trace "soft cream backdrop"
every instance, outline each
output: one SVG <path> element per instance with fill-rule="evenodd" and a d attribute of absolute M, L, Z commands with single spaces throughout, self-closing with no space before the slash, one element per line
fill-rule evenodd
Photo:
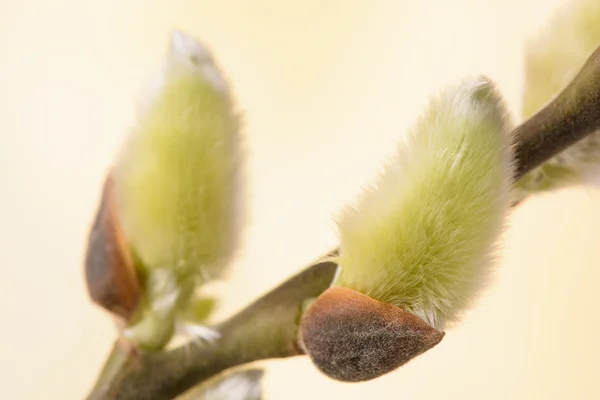
<path fill-rule="evenodd" d="M 82 278 L 82 260 L 85 241 L 106 168 L 132 119 L 133 97 L 162 54 L 170 27 L 179 26 L 207 41 L 230 78 L 241 107 L 245 110 L 249 152 L 251 224 L 231 281 L 222 288 L 228 297 L 220 315 L 227 315 L 335 245 L 330 217 L 373 173 L 432 92 L 466 74 L 484 72 L 497 81 L 515 114 L 519 109 L 522 40 L 542 23 L 558 0 L 349 1 L 345 0 L 161 1 L 3 0 L 0 4 L 0 118 L 0 181 L 2 185 L 0 215 L 1 397 L 8 399 L 81 399 L 88 391 L 115 335 L 109 319 L 88 301 Z M 597 309 L 600 252 L 595 235 L 600 221 L 597 192 L 580 188 L 534 199 L 518 209 L 507 237 L 505 256 L 495 283 L 457 329 L 450 331 L 438 347 L 396 372 L 370 383 L 349 386 L 329 381 L 314 370 L 306 359 L 272 362 L 265 385 L 270 399 L 340 398 L 349 399 L 600 399 L 597 361 L 600 356 L 600 313 Z"/>

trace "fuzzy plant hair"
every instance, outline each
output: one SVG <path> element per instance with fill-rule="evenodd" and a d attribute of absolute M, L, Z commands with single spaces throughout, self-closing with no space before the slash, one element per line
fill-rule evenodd
<path fill-rule="evenodd" d="M 341 268 L 333 286 L 350 288 L 385 303 L 390 303 L 416 315 L 436 329 L 442 330 L 448 322 L 456 321 L 484 283 L 492 264 L 495 245 L 503 229 L 509 207 L 513 172 L 511 124 L 502 99 L 492 82 L 483 76 L 468 78 L 456 86 L 448 87 L 430 101 L 425 111 L 370 186 L 364 189 L 354 204 L 346 206 L 337 217 L 340 251 L 337 261 Z"/>
<path fill-rule="evenodd" d="M 172 31 L 168 52 L 161 67 L 142 97 L 137 122 L 119 156 L 112 172 L 116 215 L 142 281 L 144 296 L 139 312 L 125 334 L 134 342 L 144 348 L 155 349 L 163 347 L 173 334 L 177 310 L 186 307 L 199 284 L 222 276 L 238 243 L 242 215 L 239 123 L 230 92 L 208 49 L 192 37 L 180 31 Z"/>
<path fill-rule="evenodd" d="M 543 29 L 527 43 L 525 58 L 525 84 L 523 96 L 522 117 L 526 120 L 556 97 L 573 79 L 584 63 L 597 47 L 600 42 L 600 3 L 596 0 L 567 0 L 559 7 Z M 600 131 L 596 131 L 571 146 L 529 173 L 516 183 L 521 199 L 532 193 L 563 187 L 577 182 L 598 183 L 597 175 L 600 171 Z"/>
<path fill-rule="evenodd" d="M 262 370 L 242 370 L 227 375 L 223 377 L 217 377 L 216 380 L 200 390 L 193 390 L 187 395 L 182 396 L 181 400 L 261 400 L 263 392 L 261 384 L 261 380 L 264 374 Z"/>

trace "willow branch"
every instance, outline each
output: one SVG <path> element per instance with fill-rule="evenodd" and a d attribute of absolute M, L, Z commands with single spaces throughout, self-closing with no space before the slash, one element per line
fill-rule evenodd
<path fill-rule="evenodd" d="M 88 399 L 171 399 L 200 383 L 230 368 L 260 360 L 289 357 L 302 354 L 297 344 L 298 324 L 304 300 L 316 297 L 329 287 L 333 279 L 337 266 L 330 262 L 320 262 L 304 270 L 267 294 L 217 327 L 223 337 L 213 346 L 194 342 L 171 351 L 151 353 L 136 353 L 125 344 L 117 341 L 101 375 Z M 545 107 L 516 129 L 516 142 L 517 179 L 591 133 L 600 129 L 600 47 L 587 61 L 580 72 L 564 91 Z"/>
<path fill-rule="evenodd" d="M 301 354 L 296 345 L 298 323 L 303 304 L 306 299 L 320 295 L 331 284 L 337 265 L 330 262 L 322 262 L 308 268 L 265 295 L 231 318 L 215 328 L 223 335 L 214 345 L 195 342 L 166 352 L 136 353 L 123 343 L 116 342 L 111 360 L 121 359 L 121 362 L 109 363 L 117 371 L 111 372 L 107 371 L 102 375 L 107 378 L 98 382 L 89 399 L 171 399 L 197 384 L 229 368 L 259 360 L 288 357 Z"/>
<path fill-rule="evenodd" d="M 600 46 L 590 56 L 578 74 L 564 90 L 551 102 L 516 129 L 517 143 L 516 155 L 517 163 L 517 179 L 580 140 L 589 134 L 600 129 Z"/>

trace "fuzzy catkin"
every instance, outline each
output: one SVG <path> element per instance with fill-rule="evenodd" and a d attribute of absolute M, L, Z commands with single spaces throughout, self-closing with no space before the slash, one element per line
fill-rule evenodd
<path fill-rule="evenodd" d="M 427 108 L 409 133 L 407 140 L 401 143 L 373 184 L 362 192 L 355 204 L 345 207 L 337 218 L 340 246 L 339 262 L 341 269 L 335 285 L 350 288 L 387 303 L 391 303 L 415 314 L 437 329 L 443 329 L 447 322 L 455 321 L 483 284 L 491 266 L 494 246 L 502 230 L 509 207 L 513 171 L 511 126 L 503 101 L 491 81 L 482 76 L 467 79 L 457 86 L 447 88 L 438 96 L 431 99 Z"/>
<path fill-rule="evenodd" d="M 178 318 L 191 303 L 195 290 L 205 282 L 223 277 L 238 245 L 242 226 L 242 194 L 240 126 L 228 86 L 207 48 L 194 38 L 180 31 L 172 31 L 169 49 L 161 67 L 140 100 L 137 122 L 118 157 L 113 173 L 116 212 L 143 283 L 144 299 L 136 318 L 125 331 L 125 336 L 141 347 L 152 350 L 160 349 L 166 345 L 176 331 L 191 332 L 208 340 L 218 339 L 218 334 L 203 326 L 185 327 Z"/>

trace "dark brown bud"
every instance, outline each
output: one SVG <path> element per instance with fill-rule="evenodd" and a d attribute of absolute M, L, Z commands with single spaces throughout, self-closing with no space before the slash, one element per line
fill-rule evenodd
<path fill-rule="evenodd" d="M 110 312 L 127 320 L 130 319 L 141 296 L 139 281 L 130 252 L 115 211 L 113 188 L 113 180 L 109 174 L 105 182 L 101 200 L 89 238 L 85 262 L 85 274 L 88 291 L 92 300 L 99 305 Z"/>
<path fill-rule="evenodd" d="M 334 379 L 347 382 L 356 382 L 374 379 L 394 370 L 419 355 L 433 347 L 441 341 L 445 334 L 435 329 L 413 314 L 393 305 L 381 302 L 356 291 L 345 288 L 330 288 L 323 293 L 307 310 L 300 324 L 301 339 L 308 355 L 319 370 Z"/>

